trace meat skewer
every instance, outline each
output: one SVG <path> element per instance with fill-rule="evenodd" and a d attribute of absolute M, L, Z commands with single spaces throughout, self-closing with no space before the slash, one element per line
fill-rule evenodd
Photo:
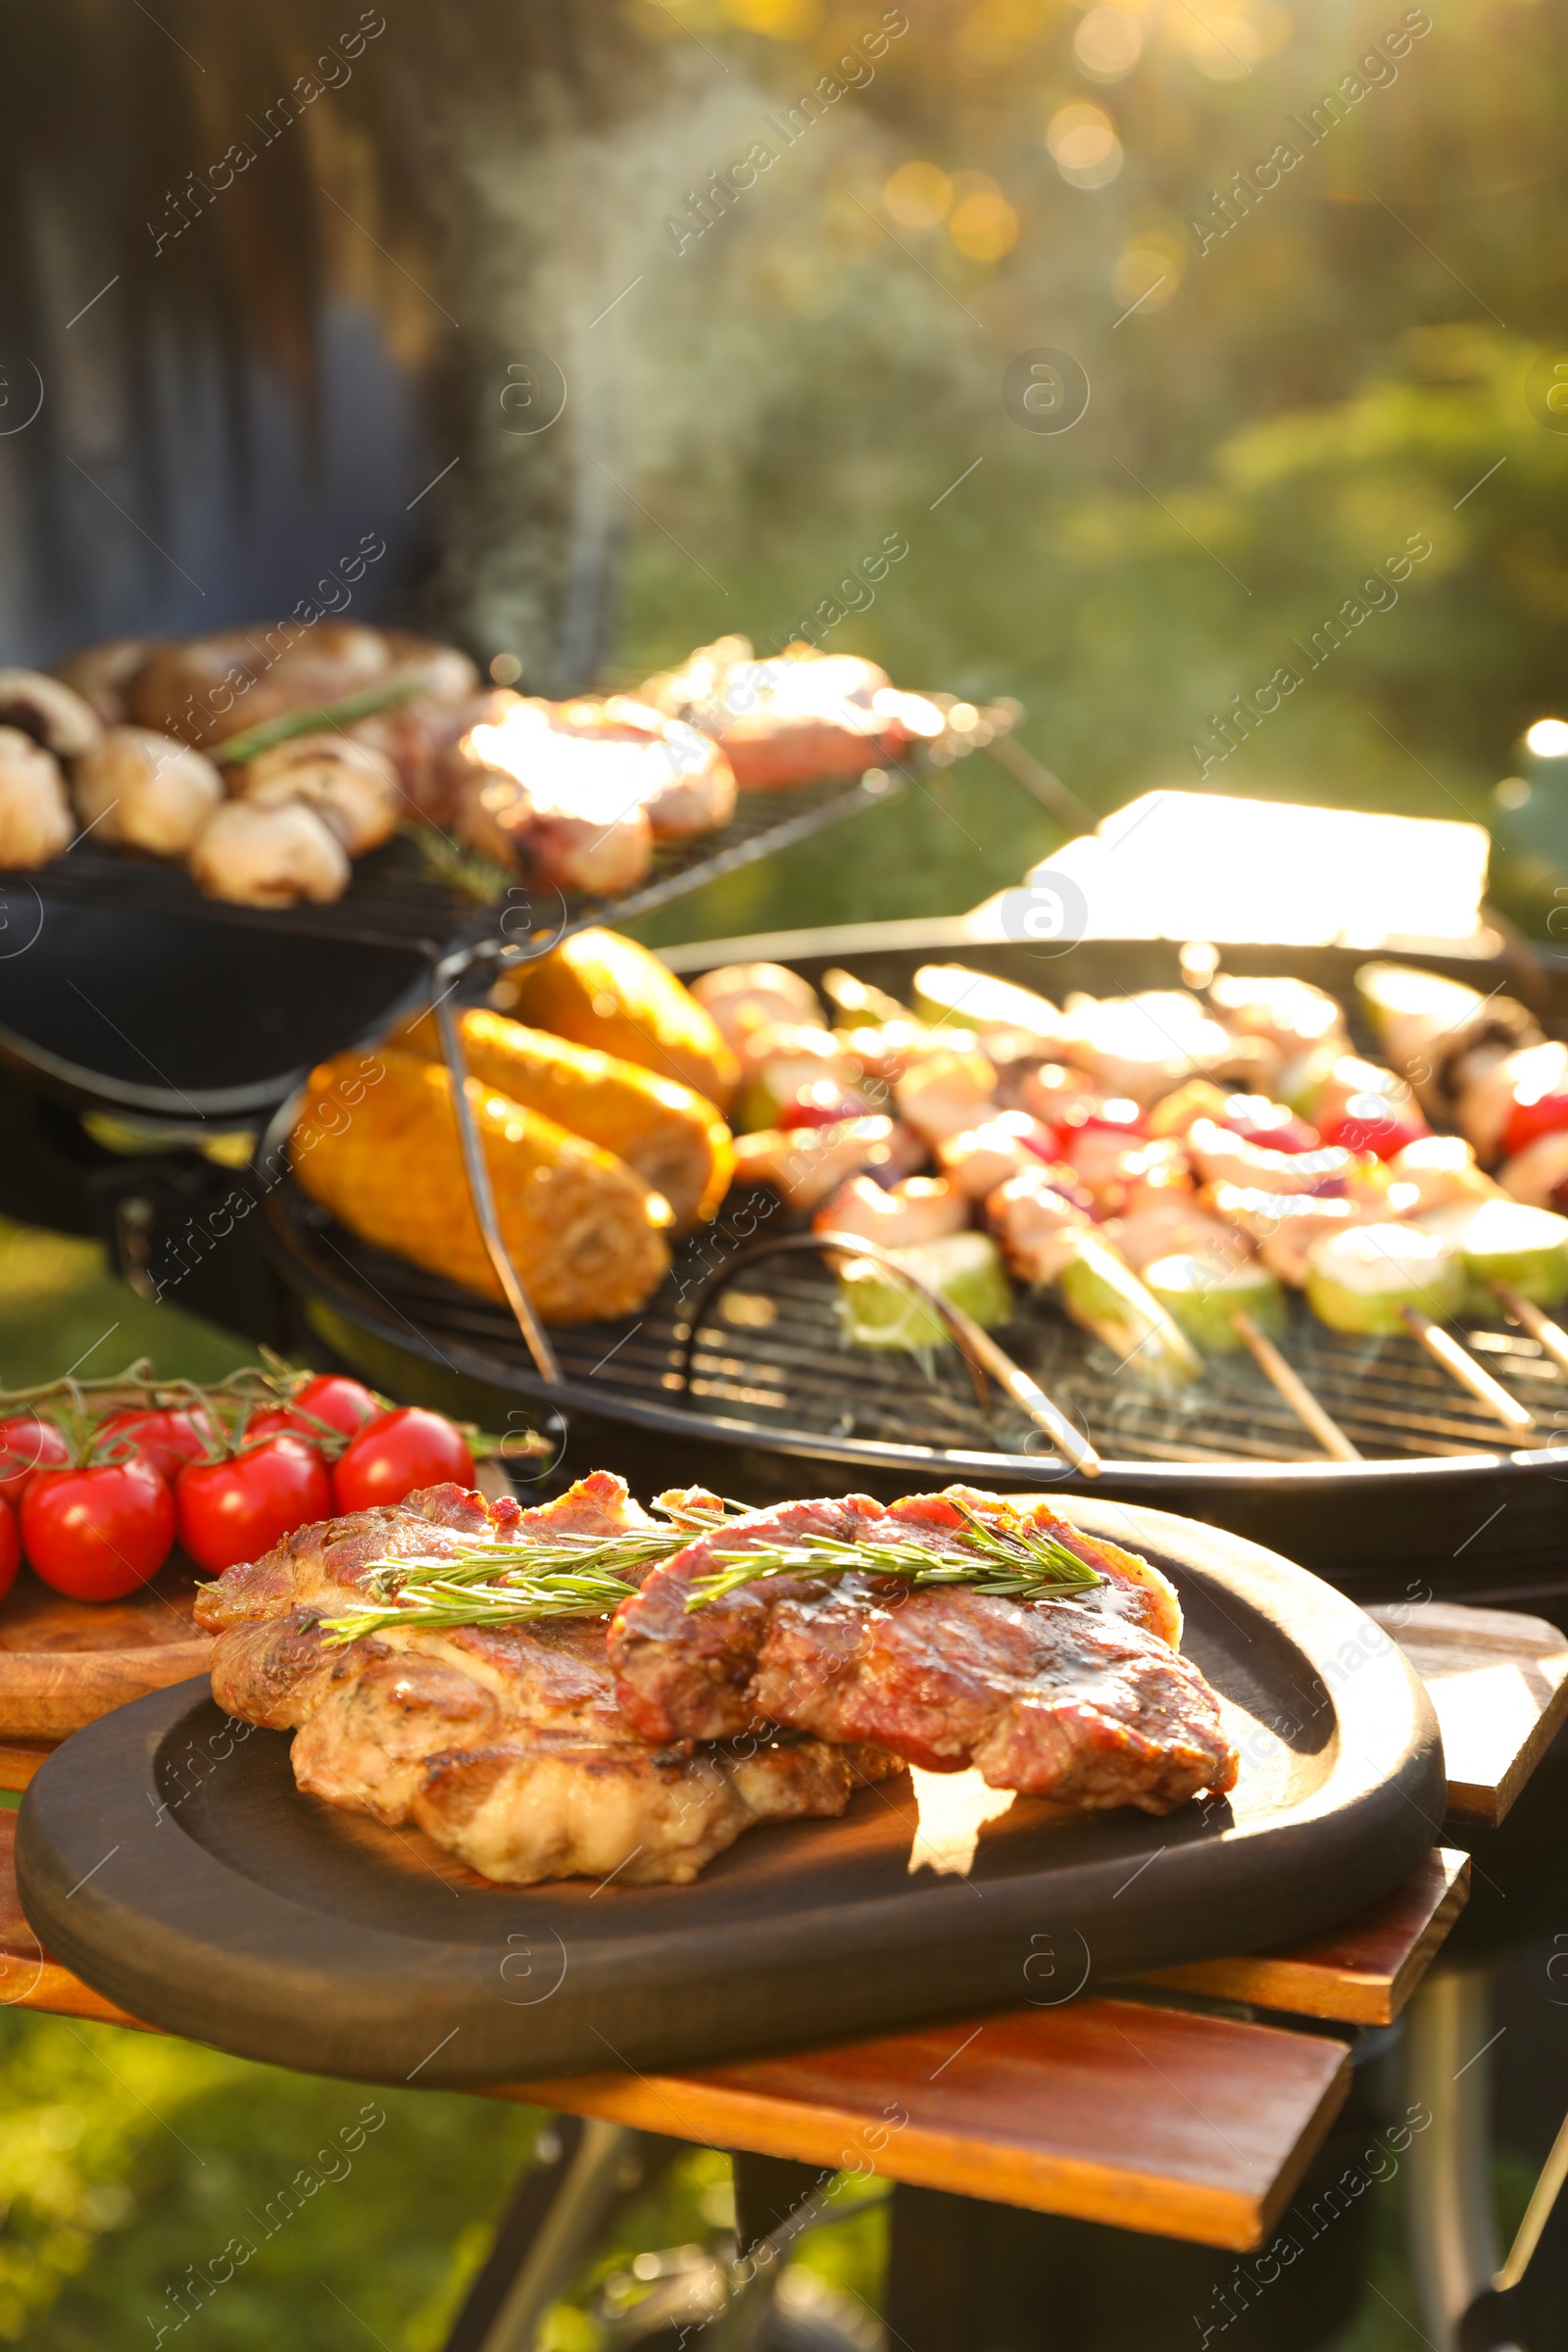
<path fill-rule="evenodd" d="M 1254 1261 L 1228 1264 L 1200 1255 L 1160 1258 L 1145 1268 L 1144 1278 L 1152 1296 L 1165 1306 L 1200 1350 L 1225 1352 L 1239 1340 L 1283 1399 L 1321 1447 L 1337 1460 L 1360 1460 L 1362 1456 L 1285 1358 L 1258 1319 L 1261 1315 L 1273 1331 L 1283 1330 L 1287 1314 L 1280 1282 Z"/>
<path fill-rule="evenodd" d="M 1561 1370 L 1568 1373 L 1568 1333 L 1509 1283 L 1497 1282 L 1493 1287 L 1495 1296 L 1506 1311 L 1542 1348 L 1544 1352 Z"/>
<path fill-rule="evenodd" d="M 950 1329 L 973 1371 L 981 1367 L 976 1386 L 983 1399 L 983 1373 L 987 1372 L 1051 1439 L 1072 1467 L 1090 1479 L 1099 1476 L 1103 1465 L 1096 1448 L 1024 1370 L 991 1337 L 976 1320 L 943 1291 L 929 1284 L 898 1253 L 857 1233 L 813 1232 L 808 1235 L 780 1236 L 751 1250 L 744 1262 L 750 1265 L 764 1255 L 804 1249 L 818 1249 L 869 1260 L 886 1267 L 892 1277 L 930 1303 Z M 738 1267 L 731 1265 L 719 1278 L 724 1281 Z M 690 1326 L 695 1335 L 700 1306 Z"/>
<path fill-rule="evenodd" d="M 1271 1340 L 1258 1327 L 1250 1315 L 1242 1310 L 1234 1316 L 1234 1326 L 1267 1379 L 1328 1455 L 1341 1461 L 1358 1461 L 1364 1458 L 1295 1371 Z"/>
<path fill-rule="evenodd" d="M 1439 1365 L 1502 1424 L 1521 1433 L 1536 1428 L 1535 1418 L 1502 1388 L 1449 1333 L 1412 1303 L 1400 1307 L 1401 1320 Z"/>

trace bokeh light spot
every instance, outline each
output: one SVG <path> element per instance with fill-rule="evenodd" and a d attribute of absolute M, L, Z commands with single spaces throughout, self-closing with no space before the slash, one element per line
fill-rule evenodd
<path fill-rule="evenodd" d="M 1122 149 L 1110 117 L 1100 107 L 1087 101 L 1071 103 L 1054 113 L 1047 132 L 1047 146 L 1061 174 L 1070 184 L 1093 190 L 1113 180 L 1122 167 Z"/>
<path fill-rule="evenodd" d="M 1102 5 L 1090 8 L 1078 24 L 1073 43 L 1075 60 L 1082 71 L 1091 77 L 1106 82 L 1122 78 L 1137 63 L 1143 47 L 1144 31 L 1134 16 L 1124 8 Z"/>
<path fill-rule="evenodd" d="M 883 201 L 892 218 L 909 227 L 930 227 L 945 219 L 953 200 L 953 182 L 949 174 L 932 163 L 913 159 L 899 167 L 890 176 L 883 189 Z"/>
<path fill-rule="evenodd" d="M 998 261 L 1015 245 L 1019 231 L 1018 214 L 1005 197 L 997 192 L 979 191 L 966 195 L 956 205 L 949 222 L 949 232 L 956 247 L 969 259 L 984 262 Z"/>

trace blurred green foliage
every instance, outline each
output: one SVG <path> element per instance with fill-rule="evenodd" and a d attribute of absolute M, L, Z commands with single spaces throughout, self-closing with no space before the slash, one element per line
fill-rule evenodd
<path fill-rule="evenodd" d="M 780 644 L 892 529 L 910 545 L 875 596 L 822 640 L 883 661 L 902 682 L 1024 702 L 1026 742 L 1084 799 L 1103 811 L 1155 785 L 1200 786 L 1191 745 L 1237 692 L 1250 693 L 1412 532 L 1431 538 L 1433 555 L 1202 788 L 1441 815 L 1484 815 L 1522 727 L 1557 707 L 1568 589 L 1568 440 L 1525 395 L 1531 364 L 1564 334 L 1564 46 L 1552 0 L 1494 0 L 1427 17 L 1385 0 L 1288 11 L 1273 0 L 1137 0 L 1089 12 L 1060 0 L 913 0 L 871 83 L 843 97 L 683 254 L 654 254 L 628 311 L 629 456 L 639 486 L 617 666 L 629 678 L 725 630 Z M 658 938 L 962 906 L 1012 877 L 1057 836 L 1026 797 L 978 759 L 954 773 L 940 808 L 912 797 L 660 920 Z M 687 50 L 702 156 L 715 170 L 879 20 L 873 7 L 808 0 L 627 0 L 646 37 Z M 999 397 L 1007 361 L 1040 346 L 1071 352 L 1094 387 L 1083 421 L 1059 435 L 1021 431 Z M 1120 157 L 1102 185 L 1071 185 L 1053 154 L 1068 107 L 1099 109 Z M 1016 239 L 994 260 L 964 250 L 964 196 L 991 191 L 1012 213 Z M 1298 126 L 1369 53 L 1382 57 L 1315 146 Z M 1302 157 L 1272 190 L 1237 197 L 1234 182 L 1288 138 Z M 930 166 L 928 220 L 910 220 L 906 167 Z M 1214 198 L 1229 185 L 1238 222 L 1221 238 Z"/>

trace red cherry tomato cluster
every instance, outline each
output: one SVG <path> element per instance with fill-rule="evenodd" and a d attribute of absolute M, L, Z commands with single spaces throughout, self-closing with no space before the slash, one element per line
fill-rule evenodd
<path fill-rule="evenodd" d="M 119 1407 L 90 1429 L 79 1419 L 75 1445 L 48 1415 L 27 1410 L 0 1421 L 0 1595 L 9 1588 L 24 1555 L 41 1579 L 71 1597 L 98 1602 L 125 1596 L 158 1573 L 176 1539 L 192 1560 L 211 1575 L 262 1554 L 294 1529 L 343 1512 L 395 1503 L 416 1489 L 449 1480 L 472 1486 L 475 1463 L 462 1432 L 444 1416 L 420 1407 L 386 1408 L 368 1388 L 343 1375 L 320 1375 L 305 1383 L 287 1401 L 226 1419 L 200 1403 Z"/>

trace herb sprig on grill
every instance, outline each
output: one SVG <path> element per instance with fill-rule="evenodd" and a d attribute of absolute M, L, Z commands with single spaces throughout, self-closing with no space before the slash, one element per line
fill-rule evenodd
<path fill-rule="evenodd" d="M 334 1647 L 390 1628 L 432 1631 L 467 1626 L 508 1626 L 556 1618 L 606 1617 L 640 1589 L 641 1574 L 697 1538 L 720 1530 L 742 1506 L 728 1505 L 716 1512 L 688 1506 L 668 1512 L 669 1525 L 601 1538 L 562 1533 L 536 1543 L 464 1545 L 448 1560 L 391 1562 L 367 1580 L 372 1598 L 321 1623 L 324 1641 Z M 693 1612 L 747 1587 L 784 1577 L 834 1578 L 852 1574 L 901 1578 L 912 1588 L 965 1587 L 1001 1596 L 1034 1598 L 1085 1592 L 1102 1582 L 1099 1574 L 1058 1540 L 1039 1529 L 990 1527 L 960 1504 L 965 1526 L 940 1550 L 910 1539 L 846 1541 L 815 1535 L 715 1554 L 716 1572 L 698 1581 L 685 1606 Z"/>

